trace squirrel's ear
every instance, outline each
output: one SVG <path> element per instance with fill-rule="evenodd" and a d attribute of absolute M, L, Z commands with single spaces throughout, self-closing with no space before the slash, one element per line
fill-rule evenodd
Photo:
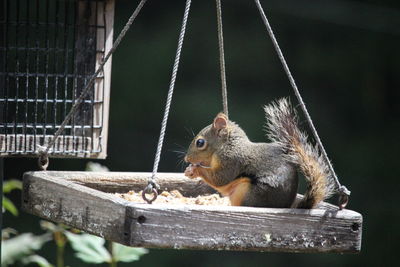
<path fill-rule="evenodd" d="M 213 127 L 217 132 L 220 135 L 221 132 L 225 132 L 228 123 L 228 119 L 226 115 L 222 113 L 219 113 L 215 118 L 213 122 Z"/>

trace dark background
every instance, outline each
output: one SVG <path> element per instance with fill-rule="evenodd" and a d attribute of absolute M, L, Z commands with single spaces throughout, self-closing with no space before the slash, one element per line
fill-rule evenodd
<path fill-rule="evenodd" d="M 263 0 L 262 3 L 323 142 L 341 180 L 352 192 L 348 208 L 358 211 L 364 216 L 362 252 L 358 255 L 316 254 L 296 254 L 208 251 L 168 250 L 153 249 L 138 262 L 119 266 L 286 266 L 294 264 L 300 266 L 386 266 L 395 264 L 399 238 L 398 185 L 399 116 L 400 78 L 400 3 L 396 0 L 347 1 L 327 0 Z M 114 171 L 151 171 L 182 18 L 185 1 L 149 0 L 113 57 L 108 159 L 100 162 Z M 264 141 L 264 118 L 262 106 L 279 97 L 290 96 L 293 103 L 297 103 L 253 1 L 247 0 L 223 1 L 223 16 L 228 92 L 231 119 L 239 123 L 254 141 Z M 196 132 L 211 121 L 214 115 L 222 109 L 221 101 L 216 22 L 215 1 L 193 0 L 160 167 L 159 171 L 178 172 L 183 170 L 175 150 L 184 151 L 192 137 L 191 130 Z M 6 212 L 3 227 L 10 226 L 24 232 L 31 231 L 39 233 L 39 218 L 23 213 L 16 219 Z M 36 159 L 5 159 L 5 178 L 21 178 L 24 171 L 36 169 Z M 115 19 L 115 37 L 119 32 L 139 1 L 117 0 Z M 77 159 L 51 159 L 50 170 L 83 170 L 87 160 Z M 55 246 L 50 243 L 41 253 L 54 262 Z M 69 248 L 65 263 L 74 266 L 87 266 L 72 258 Z M 19 206 L 20 193 L 14 193 L 12 197 Z"/>

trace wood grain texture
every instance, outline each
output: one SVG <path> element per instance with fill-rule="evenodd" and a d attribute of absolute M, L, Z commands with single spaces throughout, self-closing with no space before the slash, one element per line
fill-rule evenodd
<path fill-rule="evenodd" d="M 83 186 L 64 179 L 56 178 L 49 173 L 45 172 L 41 172 L 39 176 L 38 172 L 24 174 L 22 204 L 23 210 L 38 216 L 55 222 L 64 223 L 68 225 L 105 238 L 118 242 L 122 242 L 121 238 L 124 234 L 125 213 L 124 202 L 121 198 L 112 197 L 112 195 Z"/>
<path fill-rule="evenodd" d="M 275 251 L 288 252 L 356 252 L 360 250 L 361 217 L 358 213 L 347 210 L 339 211 L 287 209 L 275 209 L 240 207 L 216 207 L 178 206 L 135 204 L 129 203 L 128 215 L 131 219 L 130 236 L 129 245 L 136 246 L 170 248 L 212 249 L 235 250 Z"/>
<path fill-rule="evenodd" d="M 108 138 L 109 116 L 110 95 L 111 85 L 112 55 L 104 66 L 102 74 L 103 79 L 97 79 L 95 83 L 95 97 L 98 99 L 103 101 L 103 105 L 97 105 L 94 111 L 96 115 L 95 118 L 103 127 L 100 131 L 94 132 L 94 137 L 99 137 L 94 139 L 97 143 L 95 144 L 102 150 L 97 156 L 97 158 L 105 159 L 107 156 L 107 144 Z M 97 42 L 96 49 L 99 51 L 104 51 L 104 54 L 96 54 L 96 70 L 103 58 L 111 49 L 113 45 L 114 16 L 115 0 L 107 0 L 104 6 L 104 10 L 102 5 L 98 5 L 98 10 L 97 21 L 98 25 L 106 26 L 102 29 L 98 27 Z"/>
<path fill-rule="evenodd" d="M 63 179 L 66 179 L 101 191 L 113 193 L 124 193 L 133 190 L 137 192 L 143 189 L 147 184 L 148 180 L 151 176 L 151 172 L 138 172 L 134 173 L 122 172 L 110 172 L 106 173 L 102 172 L 54 172 L 54 175 Z M 190 179 L 186 177 L 181 173 L 157 173 L 157 182 L 160 186 L 160 190 L 168 191 L 171 190 L 179 190 L 185 196 L 196 196 L 206 194 L 212 194 L 217 192 L 200 179 Z"/>
<path fill-rule="evenodd" d="M 33 172 L 24 174 L 23 210 L 50 220 L 64 223 L 110 240 L 128 245 L 161 248 L 195 249 L 242 250 L 295 252 L 328 252 L 355 253 L 361 250 L 362 217 L 359 213 L 348 210 L 340 211 L 332 205 L 328 205 L 331 210 L 323 209 L 304 210 L 298 209 L 273 209 L 244 207 L 150 204 L 136 204 L 107 193 L 107 184 L 114 191 L 117 183 L 138 186 L 144 186 L 149 173 L 116 173 L 64 172 Z M 183 189 L 195 187 L 198 182 L 185 178 L 180 174 L 166 173 L 160 174 L 158 182 L 172 190 L 176 184 Z M 182 179 L 191 186 L 184 186 Z M 101 188 L 104 192 L 88 187 Z M 97 183 L 103 186 L 93 186 Z"/>

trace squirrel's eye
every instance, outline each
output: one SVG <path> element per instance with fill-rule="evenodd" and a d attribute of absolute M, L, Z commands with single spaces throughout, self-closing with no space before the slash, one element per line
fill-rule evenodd
<path fill-rule="evenodd" d="M 206 142 L 206 140 L 201 138 L 199 138 L 196 142 L 196 147 L 200 149 L 205 148 Z"/>

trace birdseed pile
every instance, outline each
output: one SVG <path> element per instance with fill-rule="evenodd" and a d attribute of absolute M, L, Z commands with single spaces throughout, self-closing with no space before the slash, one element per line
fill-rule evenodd
<path fill-rule="evenodd" d="M 158 195 L 157 199 L 152 203 L 157 204 L 176 204 L 199 205 L 216 205 L 220 206 L 222 205 L 229 206 L 230 202 L 228 197 L 222 197 L 218 194 L 203 195 L 195 197 L 186 197 L 181 194 L 178 190 L 173 190 L 171 191 L 164 191 Z M 122 193 L 115 193 L 117 196 L 129 201 L 137 203 L 146 203 L 142 197 L 142 191 L 137 192 L 133 191 L 129 191 L 131 192 L 120 194 Z"/>

